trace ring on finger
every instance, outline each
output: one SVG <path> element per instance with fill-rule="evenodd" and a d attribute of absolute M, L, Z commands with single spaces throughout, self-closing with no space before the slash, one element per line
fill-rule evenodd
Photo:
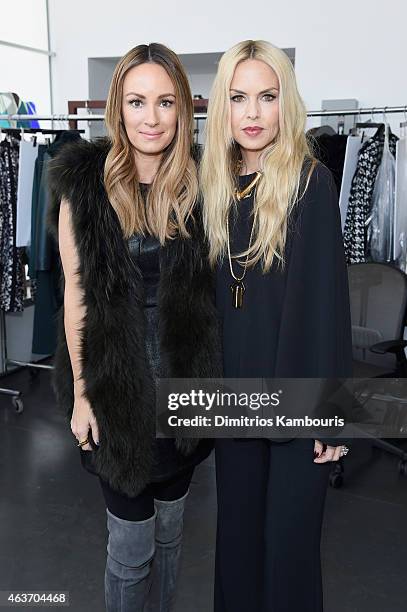
<path fill-rule="evenodd" d="M 87 437 L 85 440 L 81 441 L 77 444 L 78 447 L 82 447 L 83 446 L 89 442 L 89 440 Z"/>
<path fill-rule="evenodd" d="M 340 456 L 341 457 L 342 457 L 347 455 L 350 449 L 345 445 L 341 447 Z"/>

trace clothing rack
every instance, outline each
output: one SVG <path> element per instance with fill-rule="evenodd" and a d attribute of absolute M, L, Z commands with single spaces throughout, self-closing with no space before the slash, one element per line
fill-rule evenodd
<path fill-rule="evenodd" d="M 407 118 L 407 104 L 402 106 L 391 106 L 350 109 L 322 110 L 324 109 L 307 111 L 307 117 L 338 116 L 343 116 L 348 115 L 352 116 L 367 115 L 404 113 Z M 65 121 L 104 121 L 105 115 L 87 114 L 79 114 L 61 114 L 39 115 L 21 115 L 17 114 L 11 115 L 0 115 L 0 120 L 13 121 L 25 120 L 50 121 L 60 122 Z M 195 112 L 193 118 L 200 119 L 204 119 L 208 116 L 206 112 Z M 87 108 L 91 108 L 89 102 Z M 25 128 L 16 128 L 23 130 Z"/>
<path fill-rule="evenodd" d="M 11 372 L 7 370 L 9 365 L 17 366 L 17 369 L 28 367 L 32 378 L 39 373 L 39 370 L 53 370 L 53 366 L 36 362 L 28 362 L 17 360 L 9 359 L 7 355 L 7 346 L 6 313 L 0 309 L 0 379 L 4 377 Z M 4 388 L 0 387 L 0 394 L 10 396 L 13 405 L 17 413 L 22 413 L 24 408 L 21 391 L 14 389 Z M 5 134 L 20 132 L 35 134 L 35 133 L 46 132 L 50 134 L 56 134 L 62 130 L 47 130 L 31 128 L 25 128 L 21 127 L 11 128 L 7 127 L 3 128 L 0 127 L 0 135 L 4 129 Z M 0 119 L 8 118 L 10 116 L 0 115 Z M 78 130 L 81 134 L 84 130 Z M 28 115 L 28 117 L 33 117 L 33 115 Z"/>
<path fill-rule="evenodd" d="M 0 376 L 3 377 L 7 374 L 7 365 L 9 362 L 7 358 L 7 349 L 6 334 L 5 313 L 2 311 L 0 311 Z M 21 413 L 23 410 L 23 403 L 21 397 L 21 391 L 13 389 L 0 388 L 0 394 L 5 395 L 11 396 L 12 403 L 17 413 Z"/>
<path fill-rule="evenodd" d="M 33 378 L 41 370 L 53 370 L 53 366 L 36 362 L 28 362 L 10 359 L 7 357 L 7 340 L 5 312 L 0 309 L 0 379 L 10 373 L 7 368 L 8 365 L 12 365 L 17 366 L 17 370 L 25 367 L 29 368 L 30 374 Z M 0 388 L 0 394 L 11 396 L 12 403 L 17 413 L 23 412 L 23 407 L 22 392 L 16 389 Z"/>
<path fill-rule="evenodd" d="M 0 379 L 10 373 L 7 368 L 8 365 L 12 365 L 17 366 L 17 369 L 28 367 L 32 378 L 37 374 L 39 370 L 53 370 L 53 366 L 36 362 L 28 362 L 10 359 L 7 356 L 7 339 L 5 313 L 4 311 L 0 311 Z M 1 388 L 0 386 L 0 394 L 11 396 L 12 403 L 17 413 L 23 412 L 23 407 L 22 392 L 15 389 Z"/>

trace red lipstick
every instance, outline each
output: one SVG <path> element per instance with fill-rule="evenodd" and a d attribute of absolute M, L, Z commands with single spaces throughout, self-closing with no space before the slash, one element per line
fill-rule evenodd
<path fill-rule="evenodd" d="M 264 129 L 258 126 L 250 126 L 242 130 L 249 136 L 256 136 L 260 134 L 263 130 Z"/>

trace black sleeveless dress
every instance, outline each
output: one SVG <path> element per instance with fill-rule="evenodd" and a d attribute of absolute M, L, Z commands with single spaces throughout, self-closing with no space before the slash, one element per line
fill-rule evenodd
<path fill-rule="evenodd" d="M 151 372 L 154 380 L 161 377 L 166 377 L 160 357 L 158 292 L 160 273 L 160 244 L 158 239 L 149 235 L 133 234 L 128 240 L 129 251 L 133 260 L 139 268 L 143 278 L 144 286 L 144 304 L 146 351 Z M 154 453 L 155 459 L 150 482 L 158 482 L 170 479 L 204 460 L 211 452 L 213 445 L 211 440 L 203 439 L 191 455 L 185 456 L 176 449 L 174 439 L 167 439 L 159 438 L 154 440 Z M 148 185 L 141 184 L 141 192 L 145 201 L 148 191 Z"/>

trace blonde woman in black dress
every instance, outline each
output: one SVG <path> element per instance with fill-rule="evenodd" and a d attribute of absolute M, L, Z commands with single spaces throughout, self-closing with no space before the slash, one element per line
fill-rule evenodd
<path fill-rule="evenodd" d="M 201 186 L 204 198 L 204 217 L 212 264 L 217 266 L 217 306 L 223 322 L 224 375 L 231 378 L 347 377 L 351 375 L 351 343 L 347 280 L 336 191 L 330 172 L 313 158 L 305 137 L 306 111 L 298 92 L 291 62 L 283 51 L 264 41 L 245 41 L 228 50 L 220 61 L 208 108 L 206 145 L 201 168 Z M 320 541 L 325 496 L 331 465 L 349 450 L 336 439 L 297 438 L 286 440 L 246 439 L 223 439 L 216 442 L 218 514 L 215 597 L 215 612 L 292 612 L 322 612 Z"/>

